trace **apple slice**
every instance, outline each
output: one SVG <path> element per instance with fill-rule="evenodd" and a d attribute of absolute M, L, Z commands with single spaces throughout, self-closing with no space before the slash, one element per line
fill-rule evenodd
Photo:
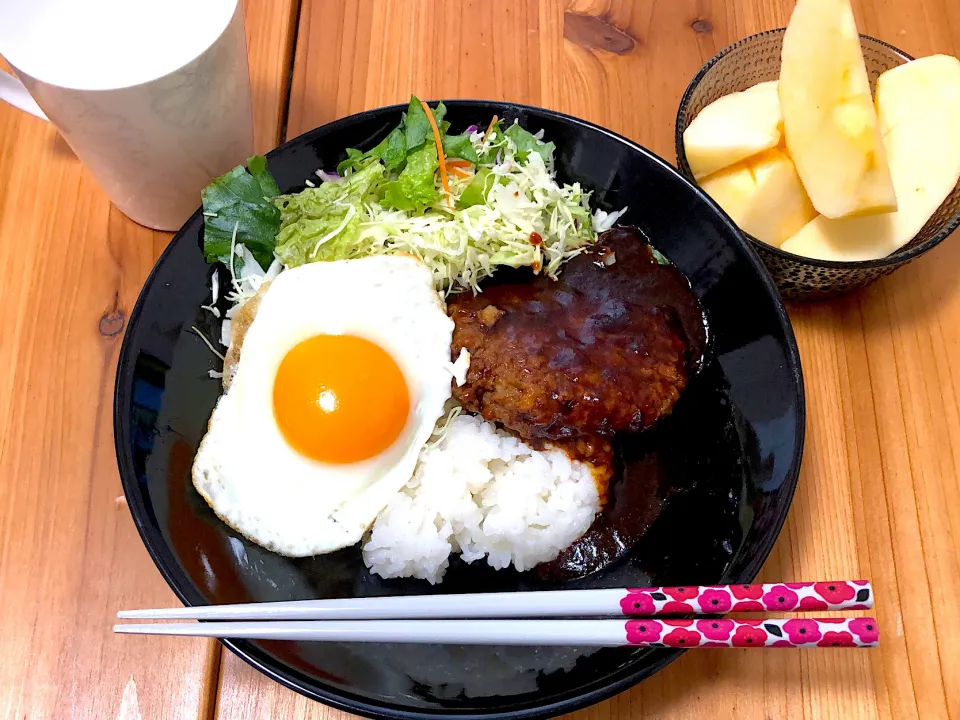
<path fill-rule="evenodd" d="M 915 236 L 960 181 L 960 60 L 946 56 L 933 56 L 911 62 L 886 72 L 879 78 L 877 86 L 877 106 L 881 127 L 888 128 L 884 141 L 899 205 L 897 212 L 878 215 L 840 219 L 816 218 L 783 244 L 781 249 L 813 258 L 850 261 L 882 258 L 900 248 Z"/>
<path fill-rule="evenodd" d="M 877 81 L 877 106 L 882 136 L 886 135 L 904 120 L 915 123 L 917 119 L 916 107 L 929 107 L 934 96 L 940 98 L 936 114 L 952 115 L 951 121 L 956 128 L 960 122 L 960 85 L 956 81 L 960 65 L 957 58 L 946 55 L 933 55 L 898 66 L 883 73 Z M 884 106 L 881 113 L 880 106 L 882 96 Z"/>
<path fill-rule="evenodd" d="M 829 219 L 897 210 L 897 200 L 871 94 L 858 33 L 849 0 L 798 0 L 783 39 L 779 96 L 783 115 L 786 144 L 807 192 L 817 210 Z"/>
<path fill-rule="evenodd" d="M 707 176 L 751 156 L 780 144 L 782 122 L 776 80 L 758 84 L 746 90 L 721 97 L 703 109 L 684 132 L 684 150 L 691 169 L 697 179 Z"/>
<path fill-rule="evenodd" d="M 701 187 L 720 205 L 741 229 L 768 244 L 778 246 L 796 233 L 817 215 L 801 183 L 793 162 L 783 150 L 773 148 L 706 178 L 700 182 Z"/>

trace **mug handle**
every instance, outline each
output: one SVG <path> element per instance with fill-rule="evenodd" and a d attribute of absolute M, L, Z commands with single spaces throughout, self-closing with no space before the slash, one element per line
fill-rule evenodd
<path fill-rule="evenodd" d="M 29 93 L 24 85 L 14 76 L 3 71 L 0 71 L 0 99 L 4 100 L 16 107 L 43 120 L 48 120 L 43 111 Z"/>

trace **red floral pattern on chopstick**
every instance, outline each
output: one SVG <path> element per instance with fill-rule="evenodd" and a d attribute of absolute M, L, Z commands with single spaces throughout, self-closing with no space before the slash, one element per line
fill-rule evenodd
<path fill-rule="evenodd" d="M 621 599 L 620 606 L 626 616 L 655 616 L 675 614 L 723 614 L 731 612 L 794 611 L 827 611 L 869 609 L 873 606 L 872 588 L 867 581 L 837 581 L 814 583 L 788 583 L 753 585 L 657 587 L 628 589 L 628 594 Z"/>
<path fill-rule="evenodd" d="M 851 618 L 847 619 L 703 619 L 694 620 L 659 619 L 630 620 L 625 623 L 627 645 L 650 647 L 690 648 L 695 647 L 780 647 L 791 648 L 814 647 L 876 647 L 879 642 L 879 630 L 875 618 Z"/>

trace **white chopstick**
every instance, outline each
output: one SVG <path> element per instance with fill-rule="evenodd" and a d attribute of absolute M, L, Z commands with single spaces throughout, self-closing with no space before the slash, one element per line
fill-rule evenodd
<path fill-rule="evenodd" d="M 227 620 L 357 620 L 406 619 L 603 617 L 632 616 L 654 617 L 673 614 L 724 614 L 728 612 L 765 610 L 776 611 L 806 610 L 829 611 L 872 608 L 873 588 L 864 580 L 786 586 L 779 584 L 724 586 L 656 587 L 637 589 L 607 589 L 384 597 L 276 602 L 119 611 L 118 619 Z M 832 595 L 830 587 L 846 590 Z"/>
<path fill-rule="evenodd" d="M 116 625 L 114 631 L 120 633 L 199 636 L 204 637 L 339 642 L 401 642 L 435 644 L 562 645 L 581 643 L 616 646 L 625 643 L 624 621 L 584 620 L 572 621 L 488 620 L 459 621 L 449 620 L 367 620 L 363 621 L 294 621 L 146 624 Z"/>
<path fill-rule="evenodd" d="M 265 640 L 531 646 L 621 646 L 686 648 L 707 647 L 872 647 L 878 644 L 877 622 L 871 618 L 844 618 L 840 619 L 775 619 L 753 620 L 714 619 L 686 620 L 681 619 L 607 620 L 419 620 L 309 621 L 137 624 L 113 626 L 116 633 L 210 637 Z"/>
<path fill-rule="evenodd" d="M 618 589 L 443 595 L 375 597 L 347 599 L 312 600 L 121 611 L 116 615 L 122 619 L 269 620 L 335 620 L 501 618 L 622 615 L 620 603 L 626 591 Z"/>

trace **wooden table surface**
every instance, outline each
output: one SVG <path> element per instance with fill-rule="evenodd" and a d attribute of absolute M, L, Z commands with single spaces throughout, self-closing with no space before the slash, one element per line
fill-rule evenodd
<path fill-rule="evenodd" d="M 138 227 L 116 211 L 51 126 L 0 103 L 0 554 L 0 715 L 5 718 L 324 718 L 345 715 L 306 700 L 259 675 L 212 640 L 114 637 L 109 630 L 116 609 L 176 602 L 140 542 L 122 497 L 114 456 L 111 414 L 114 375 L 124 322 L 151 267 L 170 236 Z M 839 302 L 790 306 L 803 361 L 808 401 L 807 446 L 795 504 L 761 578 L 780 581 L 865 577 L 875 583 L 883 646 L 876 651 L 706 650 L 690 652 L 658 675 L 621 696 L 579 713 L 579 718 L 960 718 L 960 500 L 960 369 L 960 289 L 956 280 L 960 245 L 956 236 L 897 274 Z M 742 36 L 786 24 L 793 0 L 247 0 L 246 13 L 259 150 L 348 113 L 406 100 L 411 91 L 425 98 L 493 98 L 536 104 L 592 120 L 634 139 L 672 161 L 674 114 L 688 80 L 711 55 Z M 960 4 L 954 0 L 853 0 L 860 30 L 921 56 L 939 52 L 960 55 Z"/>

